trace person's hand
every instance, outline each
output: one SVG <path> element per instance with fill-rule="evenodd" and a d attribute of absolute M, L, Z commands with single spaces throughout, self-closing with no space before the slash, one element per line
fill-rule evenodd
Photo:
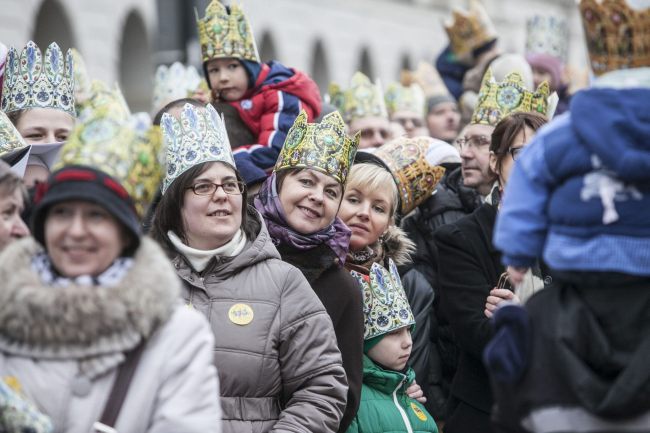
<path fill-rule="evenodd" d="M 528 268 L 524 267 L 517 267 L 509 266 L 506 268 L 511 284 L 515 287 L 522 283 L 524 279 L 524 277 L 528 270 Z"/>
<path fill-rule="evenodd" d="M 520 302 L 519 298 L 511 291 L 507 289 L 501 289 L 496 287 L 491 290 L 486 300 L 485 308 L 484 313 L 486 317 L 491 318 L 496 310 L 502 303 L 507 302 L 512 303 L 519 304 Z"/>
<path fill-rule="evenodd" d="M 413 383 L 406 389 L 406 393 L 410 398 L 414 399 L 423 404 L 426 403 L 427 400 L 422 389 L 416 382 L 417 381 L 413 381 Z"/>
<path fill-rule="evenodd" d="M 207 91 L 201 88 L 199 88 L 192 94 L 192 98 L 197 100 L 203 104 L 207 105 L 210 101 L 210 93 Z"/>

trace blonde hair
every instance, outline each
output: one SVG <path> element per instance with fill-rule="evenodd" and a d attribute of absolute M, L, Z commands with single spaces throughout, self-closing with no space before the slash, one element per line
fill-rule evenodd
<path fill-rule="evenodd" d="M 397 186 L 393 178 L 391 173 L 381 166 L 371 163 L 356 163 L 352 167 L 346 183 L 346 190 L 352 189 L 376 191 L 386 191 L 390 205 L 390 216 L 393 220 L 398 204 L 398 191 Z"/>

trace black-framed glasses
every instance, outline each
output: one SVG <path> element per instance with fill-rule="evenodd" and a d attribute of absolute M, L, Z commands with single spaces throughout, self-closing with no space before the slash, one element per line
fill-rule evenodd
<path fill-rule="evenodd" d="M 484 135 L 480 135 L 474 136 L 468 138 L 466 137 L 457 138 L 456 142 L 459 148 L 462 150 L 469 147 L 472 147 L 476 149 L 490 144 L 490 139 Z"/>
<path fill-rule="evenodd" d="M 192 190 L 196 195 L 211 195 L 215 193 L 220 186 L 226 194 L 233 195 L 240 195 L 244 192 L 246 187 L 244 182 L 240 181 L 229 181 L 222 184 L 218 184 L 210 182 L 202 182 L 195 184 L 188 188 Z"/>
<path fill-rule="evenodd" d="M 515 162 L 523 149 L 523 146 L 518 146 L 520 147 L 510 147 L 508 150 L 513 160 Z"/>

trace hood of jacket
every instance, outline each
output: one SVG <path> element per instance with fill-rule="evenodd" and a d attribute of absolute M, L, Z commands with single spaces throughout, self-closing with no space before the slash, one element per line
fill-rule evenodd
<path fill-rule="evenodd" d="M 573 96 L 570 107 L 572 126 L 582 145 L 591 153 L 597 155 L 605 167 L 615 172 L 620 179 L 628 181 L 646 180 L 650 179 L 650 113 L 650 89 L 631 89 L 592 88 L 578 93 Z"/>
<path fill-rule="evenodd" d="M 173 268 L 161 248 L 152 240 L 144 237 L 134 256 L 134 262 L 120 283 L 111 287 L 87 287 L 72 284 L 66 287 L 52 287 L 44 285 L 32 267 L 32 258 L 44 248 L 31 237 L 10 244 L 0 255 L 0 279 L 3 283 L 0 292 L 0 342 L 5 349 L 18 353 L 35 352 L 46 355 L 80 357 L 94 356 L 135 346 L 141 339 L 149 337 L 158 326 L 169 319 L 180 295 L 180 285 Z"/>
<path fill-rule="evenodd" d="M 367 355 L 363 355 L 363 383 L 386 394 L 392 394 L 399 385 L 400 392 L 404 392 L 409 385 L 415 378 L 415 374 L 412 368 L 409 367 L 404 373 L 391 370 L 387 370 L 382 368 L 371 360 Z"/>
<path fill-rule="evenodd" d="M 373 253 L 371 257 L 361 260 L 352 253 L 348 254 L 345 265 L 346 269 L 353 270 L 367 275 L 373 263 L 379 263 L 387 269 L 389 265 L 388 260 L 392 259 L 399 268 L 412 262 L 411 255 L 415 252 L 416 248 L 415 244 L 401 228 L 391 224 L 383 236 L 383 242 L 380 241 L 370 247 Z"/>

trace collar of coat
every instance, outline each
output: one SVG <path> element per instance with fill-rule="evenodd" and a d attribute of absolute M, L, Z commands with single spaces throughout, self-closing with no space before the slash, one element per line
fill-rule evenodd
<path fill-rule="evenodd" d="M 13 243 L 0 254 L 0 325 L 0 350 L 17 355 L 56 359 L 77 359 L 107 356 L 133 348 L 141 340 L 150 336 L 158 326 L 169 318 L 179 298 L 180 285 L 173 268 L 163 252 L 153 240 L 143 238 L 134 258 L 134 262 L 120 283 L 110 288 L 98 286 L 86 287 L 75 285 L 57 288 L 44 285 L 31 266 L 32 257 L 44 248 L 30 237 Z"/>

